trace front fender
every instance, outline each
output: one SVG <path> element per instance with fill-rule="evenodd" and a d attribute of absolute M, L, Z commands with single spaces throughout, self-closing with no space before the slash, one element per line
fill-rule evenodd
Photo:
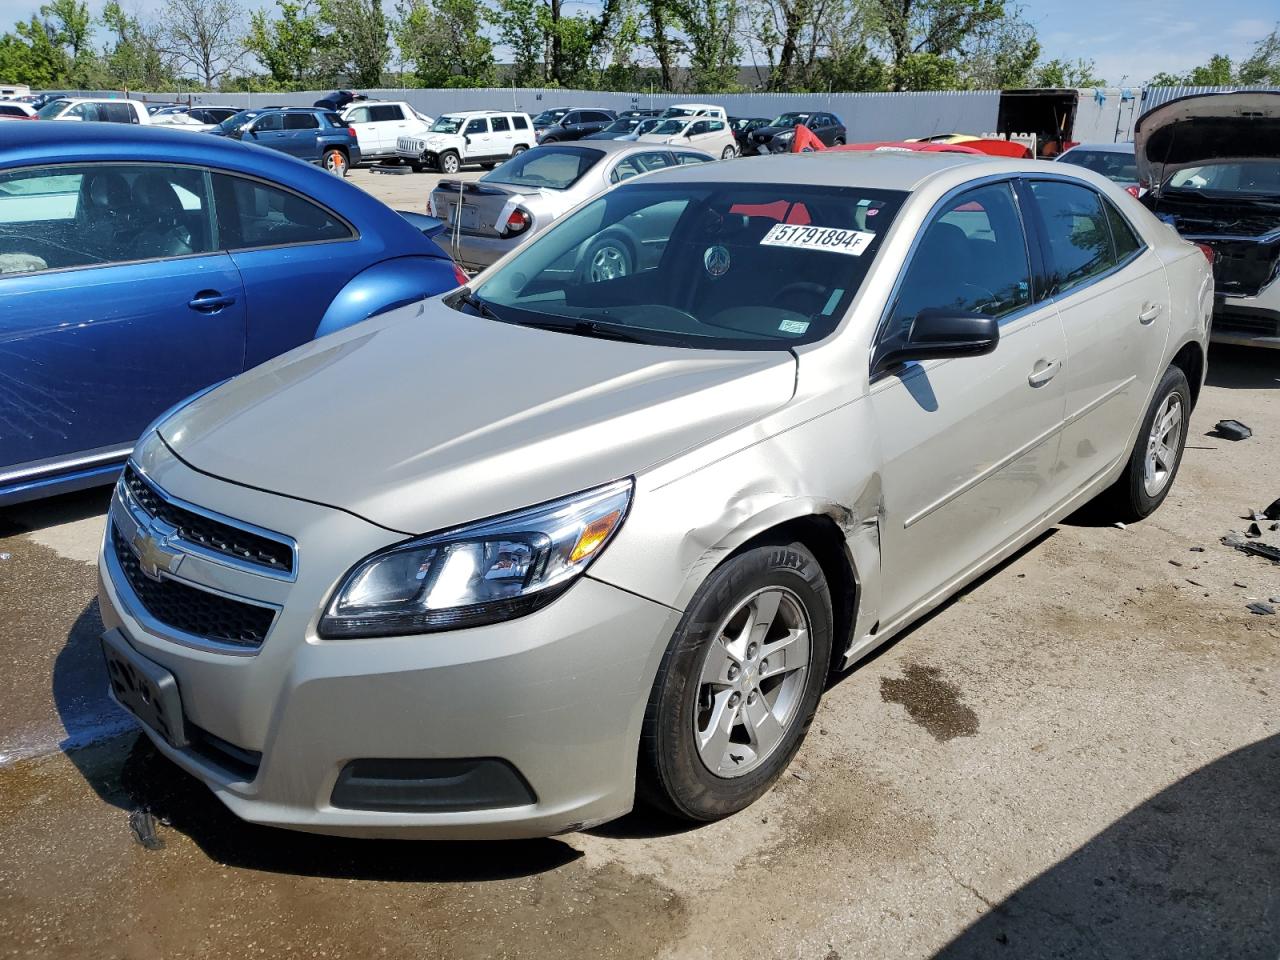
<path fill-rule="evenodd" d="M 422 256 L 405 256 L 381 262 L 365 270 L 350 280 L 331 302 L 315 332 L 316 338 L 345 328 L 376 315 L 456 288 L 458 283 L 452 262 L 447 259 Z"/>

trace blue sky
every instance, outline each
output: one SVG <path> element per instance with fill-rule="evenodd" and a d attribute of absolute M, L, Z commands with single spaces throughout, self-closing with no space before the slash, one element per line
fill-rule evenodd
<path fill-rule="evenodd" d="M 1270 31 L 1280 16 L 1277 0 L 1131 0 L 1022 0 L 1023 14 L 1037 26 L 1045 57 L 1095 59 L 1101 74 L 1112 84 L 1138 84 L 1160 70 L 1183 71 L 1206 61 L 1213 53 L 1226 53 L 1236 60 L 1248 53 L 1256 40 Z M 30 15 L 40 6 L 40 0 L 0 0 L 0 22 L 7 24 Z M 158 6 L 159 0 L 124 0 L 124 7 L 145 10 Z M 251 6 L 270 6 L 270 0 L 244 0 Z M 91 8 L 100 9 L 104 0 L 90 0 Z"/>

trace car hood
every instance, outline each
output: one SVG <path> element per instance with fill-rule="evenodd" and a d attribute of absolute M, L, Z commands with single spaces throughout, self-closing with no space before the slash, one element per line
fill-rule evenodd
<path fill-rule="evenodd" d="M 782 134 L 791 135 L 795 134 L 795 127 L 789 126 L 766 126 L 751 131 L 750 136 L 763 139 L 769 139 Z"/>
<path fill-rule="evenodd" d="M 405 534 L 423 533 L 543 502 L 635 473 L 751 422 L 786 404 L 793 394 L 796 370 L 792 353 L 694 350 L 608 341 L 516 326 L 453 311 L 437 299 L 391 312 L 297 348 L 207 393 L 161 423 L 158 430 L 170 448 L 193 468 L 230 481 L 344 509 Z"/>
<path fill-rule="evenodd" d="M 1135 127 L 1134 141 L 1139 177 L 1158 194 L 1163 184 L 1177 171 L 1215 161 L 1233 161 L 1280 156 L 1280 91 L 1253 91 L 1218 94 L 1204 94 L 1175 99 L 1159 106 L 1140 117 Z"/>

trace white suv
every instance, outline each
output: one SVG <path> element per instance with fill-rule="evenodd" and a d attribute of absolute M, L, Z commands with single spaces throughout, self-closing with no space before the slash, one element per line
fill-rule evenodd
<path fill-rule="evenodd" d="M 403 136 L 397 139 L 396 153 L 399 158 L 410 163 L 419 171 L 431 165 L 448 174 L 456 173 L 463 164 L 476 163 L 489 168 L 532 147 L 535 143 L 533 124 L 526 113 L 490 111 L 471 111 L 442 115 L 422 136 Z"/>
<path fill-rule="evenodd" d="M 60 98 L 43 105 L 36 113 L 43 120 L 77 121 L 92 121 L 147 125 L 152 122 L 144 104 L 136 100 L 120 99 Z"/>
<path fill-rule="evenodd" d="M 380 102 L 362 101 L 348 106 L 341 114 L 344 120 L 355 130 L 362 157 L 367 160 L 386 158 L 396 158 L 398 141 L 402 137 L 423 137 L 432 125 L 432 119 L 417 112 L 407 102 Z"/>

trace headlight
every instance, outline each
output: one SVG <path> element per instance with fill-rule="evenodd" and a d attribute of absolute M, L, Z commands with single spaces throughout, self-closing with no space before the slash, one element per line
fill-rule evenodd
<path fill-rule="evenodd" d="M 603 550 L 624 520 L 631 499 L 632 481 L 622 480 L 543 505 L 405 542 L 367 558 L 349 572 L 330 602 L 317 630 L 325 638 L 368 637 L 423 633 L 483 625 L 526 615 L 560 596 Z"/>

